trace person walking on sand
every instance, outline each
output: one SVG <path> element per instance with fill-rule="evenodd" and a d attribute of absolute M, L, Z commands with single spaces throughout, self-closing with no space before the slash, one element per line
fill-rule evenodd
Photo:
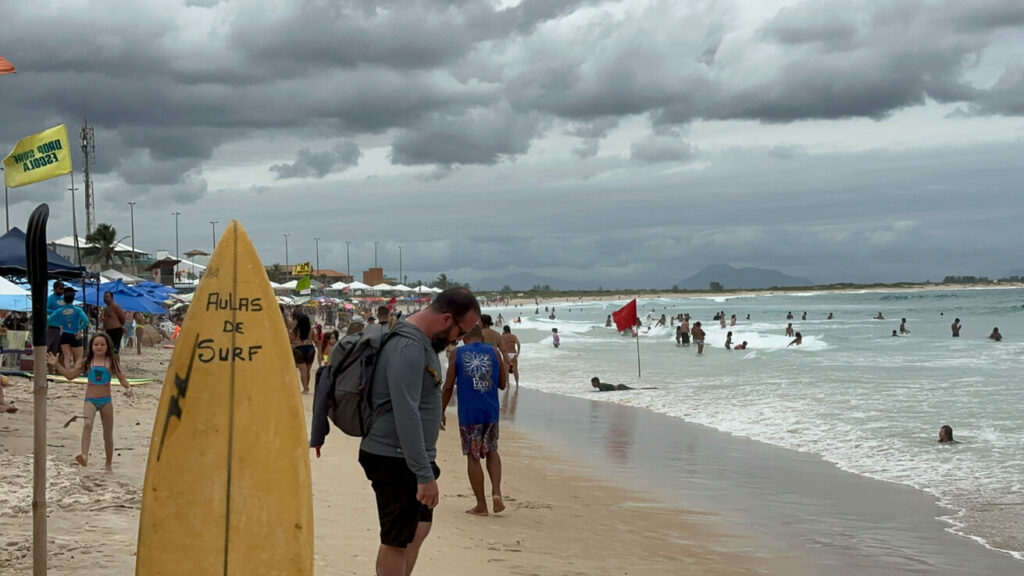
<path fill-rule="evenodd" d="M 436 446 L 441 424 L 442 406 L 440 364 L 438 356 L 448 344 L 463 338 L 480 320 L 480 307 L 473 293 L 464 286 L 444 290 L 424 309 L 398 321 L 392 336 L 379 352 L 368 403 L 376 408 L 367 436 L 360 443 L 359 462 L 375 493 L 380 529 L 380 544 L 376 560 L 376 573 L 380 576 L 407 576 L 412 574 L 421 548 L 431 529 L 434 509 L 439 501 L 437 455 Z"/>
<path fill-rule="evenodd" d="M 697 355 L 701 357 L 704 347 L 705 333 L 700 322 L 699 321 L 694 324 L 691 332 L 693 343 L 697 345 Z"/>
<path fill-rule="evenodd" d="M 955 319 L 951 326 L 952 336 L 954 338 L 960 337 L 960 333 L 962 326 L 959 318 L 955 318 Z"/>
<path fill-rule="evenodd" d="M 517 387 L 519 384 L 519 375 L 518 366 L 519 356 L 521 349 L 521 343 L 517 336 L 511 333 L 511 328 L 507 325 L 503 327 L 503 333 L 501 336 L 500 349 L 505 354 L 509 371 L 513 374 Z"/>
<path fill-rule="evenodd" d="M 88 462 L 92 431 L 96 414 L 99 412 L 103 428 L 105 455 L 105 471 L 112 472 L 114 413 L 110 385 L 115 376 L 130 398 L 134 398 L 132 388 L 122 373 L 117 355 L 112 353 L 113 343 L 106 333 L 100 332 L 93 335 L 89 343 L 89 351 L 83 360 L 70 369 L 65 369 L 54 354 L 47 353 L 47 363 L 70 381 L 84 374 L 88 378 L 83 412 L 84 420 L 81 443 L 81 453 L 74 458 L 83 467 L 87 466 Z"/>
<path fill-rule="evenodd" d="M 309 394 L 310 370 L 316 358 L 317 348 L 311 337 L 312 328 L 309 316 L 297 310 L 293 316 L 295 321 L 294 327 L 291 331 L 293 356 L 294 361 L 299 371 L 303 394 Z"/>
<path fill-rule="evenodd" d="M 458 395 L 458 415 L 460 436 L 463 454 L 467 457 L 467 473 L 477 503 L 466 514 L 484 516 L 488 515 L 484 486 L 484 475 L 481 459 L 486 461 L 487 474 L 491 482 L 493 513 L 501 513 L 505 508 L 500 487 L 502 470 L 498 449 L 499 429 L 499 406 L 498 391 L 507 389 L 508 372 L 505 368 L 502 354 L 493 347 L 482 342 L 482 331 L 479 326 L 474 326 L 463 338 L 465 344 L 456 349 L 455 361 L 450 363 L 446 375 L 442 401 L 442 429 L 446 423 L 445 412 L 455 390 Z"/>
<path fill-rule="evenodd" d="M 113 354 L 119 354 L 122 342 L 122 338 L 124 333 L 124 325 L 126 321 L 126 312 L 115 302 L 113 292 L 107 291 L 103 294 L 103 299 L 105 307 L 100 315 L 100 319 L 104 330 L 108 335 L 113 343 Z"/>
<path fill-rule="evenodd" d="M 62 296 L 63 304 L 52 313 L 48 319 L 49 323 L 58 325 L 61 329 L 60 340 L 60 346 L 64 359 L 65 368 L 69 370 L 78 365 L 83 355 L 82 333 L 89 324 L 89 320 L 86 314 L 78 307 L 73 304 L 75 291 L 69 288 L 65 288 Z"/>

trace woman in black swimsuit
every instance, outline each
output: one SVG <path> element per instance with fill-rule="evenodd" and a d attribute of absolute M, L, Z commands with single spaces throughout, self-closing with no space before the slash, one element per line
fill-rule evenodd
<path fill-rule="evenodd" d="M 300 373 L 303 394 L 309 393 L 310 370 L 317 353 L 316 346 L 311 337 L 311 322 L 308 316 L 297 311 L 293 317 L 296 322 L 295 327 L 292 332 L 293 350 L 293 356 Z"/>

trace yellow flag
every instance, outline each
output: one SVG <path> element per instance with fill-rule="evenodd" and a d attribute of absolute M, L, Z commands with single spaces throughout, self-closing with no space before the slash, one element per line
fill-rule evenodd
<path fill-rule="evenodd" d="M 309 275 L 312 273 L 311 264 L 308 262 L 303 262 L 295 265 L 295 267 L 292 274 L 297 276 L 300 275 Z"/>
<path fill-rule="evenodd" d="M 66 126 L 63 124 L 39 133 L 31 135 L 19 141 L 9 155 L 3 160 L 5 186 L 13 188 L 34 183 L 72 172 L 71 149 L 69 145 Z"/>

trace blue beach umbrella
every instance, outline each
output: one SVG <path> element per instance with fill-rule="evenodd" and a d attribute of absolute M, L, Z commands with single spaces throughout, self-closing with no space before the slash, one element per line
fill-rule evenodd
<path fill-rule="evenodd" d="M 127 311 L 155 314 L 162 314 L 167 311 L 160 303 L 162 299 L 157 299 L 141 291 L 126 285 L 120 280 L 100 284 L 86 284 L 83 291 L 81 285 L 73 285 L 76 290 L 75 301 L 97 306 L 103 306 L 102 295 L 108 291 L 112 293 L 115 302 Z"/>

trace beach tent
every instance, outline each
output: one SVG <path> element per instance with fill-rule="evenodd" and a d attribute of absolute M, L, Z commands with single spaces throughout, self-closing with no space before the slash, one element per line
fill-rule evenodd
<path fill-rule="evenodd" d="M 347 286 L 351 290 L 367 290 L 372 288 L 368 285 L 358 281 L 354 281 Z"/>
<path fill-rule="evenodd" d="M 15 226 L 0 238 L 0 275 L 22 277 L 27 276 L 26 239 L 25 233 Z M 47 259 L 47 274 L 49 278 L 77 279 L 83 276 L 85 268 L 76 266 L 47 247 L 46 253 Z"/>
<path fill-rule="evenodd" d="M 413 290 L 414 292 L 422 294 L 428 293 L 432 293 L 432 289 L 426 286 L 422 285 L 421 285 Z"/>
<path fill-rule="evenodd" d="M 391 288 L 394 289 L 392 290 L 403 292 L 410 292 L 414 290 L 414 289 L 409 287 L 402 284 L 399 284 Z"/>
<path fill-rule="evenodd" d="M 9 310 L 23 312 L 31 310 L 31 303 L 30 292 L 18 286 L 4 278 L 0 276 L 0 310 Z"/>
<path fill-rule="evenodd" d="M 379 291 L 390 291 L 394 290 L 394 287 L 384 282 L 378 284 L 371 287 L 372 290 Z"/>
<path fill-rule="evenodd" d="M 329 286 L 330 289 L 338 290 L 342 290 L 350 287 L 350 285 L 344 282 L 340 281 Z"/>
<path fill-rule="evenodd" d="M 156 298 L 135 287 L 128 286 L 119 280 L 97 285 L 85 284 L 85 290 L 78 290 L 82 285 L 73 286 L 76 288 L 75 301 L 97 306 L 103 306 L 102 295 L 109 291 L 113 294 L 114 301 L 127 311 L 155 314 L 162 314 L 167 311 Z"/>
<path fill-rule="evenodd" d="M 280 285 L 281 289 L 287 289 L 292 290 L 296 289 L 298 280 L 291 280 Z"/>

